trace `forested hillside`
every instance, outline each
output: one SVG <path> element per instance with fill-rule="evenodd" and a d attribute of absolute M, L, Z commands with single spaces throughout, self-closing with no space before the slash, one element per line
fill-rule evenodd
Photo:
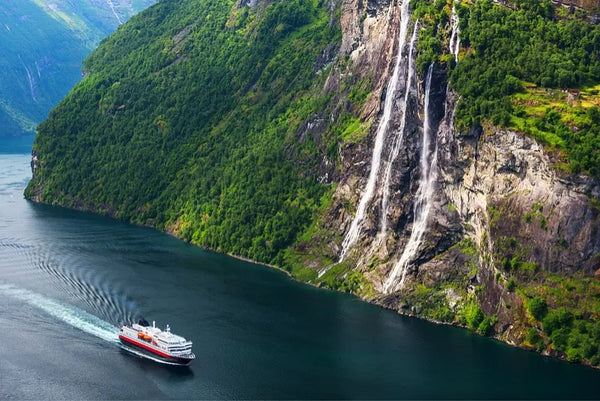
<path fill-rule="evenodd" d="M 600 82 L 600 26 L 588 24 L 573 16 L 560 16 L 561 8 L 556 11 L 550 2 L 526 0 L 519 0 L 517 11 L 495 6 L 490 2 L 477 2 L 469 11 L 468 25 L 464 24 L 462 36 L 465 45 L 471 50 L 457 67 L 452 76 L 452 84 L 463 97 L 457 111 L 458 125 L 464 129 L 487 120 L 496 125 L 513 127 L 537 139 L 566 153 L 573 173 L 584 171 L 600 178 L 600 103 L 597 86 Z M 587 104 L 575 104 L 528 111 L 526 96 L 513 96 L 518 93 L 522 94 L 535 87 L 547 88 L 549 93 L 577 88 L 589 88 Z"/>
<path fill-rule="evenodd" d="M 297 145 L 295 135 L 300 123 L 323 105 L 327 98 L 319 94 L 331 59 L 326 58 L 341 36 L 335 14 L 316 1 L 286 1 L 253 10 L 247 7 L 237 8 L 234 2 L 222 0 L 202 2 L 188 0 L 176 2 L 164 1 L 135 18 L 108 39 L 85 62 L 87 76 L 39 127 L 39 134 L 34 148 L 42 168 L 30 186 L 28 197 L 38 193 L 42 201 L 103 212 L 117 217 L 174 231 L 185 239 L 213 248 L 267 262 L 275 262 L 280 252 L 292 243 L 309 221 L 327 188 L 318 183 L 312 171 L 319 163 L 312 137 Z"/>

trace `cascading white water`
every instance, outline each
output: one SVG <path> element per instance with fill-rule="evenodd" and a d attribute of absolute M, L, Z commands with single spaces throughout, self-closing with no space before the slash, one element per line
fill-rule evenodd
<path fill-rule="evenodd" d="M 460 48 L 460 36 L 459 21 L 455 6 L 454 4 L 452 9 L 451 24 L 451 35 L 449 43 L 449 49 L 450 53 L 454 55 L 455 61 L 458 64 L 458 56 Z"/>
<path fill-rule="evenodd" d="M 433 186 L 436 174 L 437 160 L 437 140 L 430 158 L 431 131 L 429 112 L 429 105 L 430 93 L 433 69 L 433 62 L 429 67 L 426 79 L 425 90 L 423 131 L 420 164 L 421 174 L 417 193 L 415 197 L 414 208 L 414 220 L 411 235 L 407 244 L 404 249 L 399 261 L 393 268 L 384 285 L 384 293 L 388 293 L 396 289 L 396 285 L 403 286 L 405 281 L 408 264 L 414 257 L 421 243 L 422 238 L 427 226 L 433 192 Z M 398 274 L 401 273 L 400 280 L 398 283 Z"/>
<path fill-rule="evenodd" d="M 398 37 L 396 60 L 392 76 L 387 86 L 384 104 L 384 112 L 376 134 L 375 145 L 373 151 L 370 171 L 366 187 L 357 209 L 356 213 L 349 229 L 342 243 L 342 250 L 339 258 L 338 263 L 342 262 L 350 248 L 356 241 L 360 235 L 367 208 L 373 196 L 375 191 L 381 165 L 381 157 L 384 145 L 385 136 L 387 131 L 392 112 L 392 108 L 400 74 L 399 75 L 402 48 L 404 49 L 410 17 L 409 0 L 403 0 L 401 7 L 401 17 L 400 31 Z M 319 275 L 320 278 L 329 268 L 325 268 Z"/>
<path fill-rule="evenodd" d="M 113 3 L 112 0 L 106 0 L 113 14 L 117 20 L 119 25 L 122 25 L 123 23 L 116 11 Z"/>
<path fill-rule="evenodd" d="M 399 153 L 403 141 L 407 118 L 407 109 L 409 95 L 411 90 L 415 74 L 415 64 L 413 54 L 415 43 L 417 38 L 418 26 L 419 21 L 417 20 L 414 27 L 409 47 L 409 54 L 407 68 L 408 69 L 404 96 L 401 110 L 402 116 L 401 122 L 398 133 L 393 142 L 389 160 L 386 167 L 383 184 L 382 183 L 383 191 L 381 213 L 381 220 L 380 235 L 384 235 L 387 230 L 387 218 L 389 206 L 389 197 L 392 166 Z"/>

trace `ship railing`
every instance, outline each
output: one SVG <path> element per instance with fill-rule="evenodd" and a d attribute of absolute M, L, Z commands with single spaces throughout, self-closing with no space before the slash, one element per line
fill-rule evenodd
<path fill-rule="evenodd" d="M 180 351 L 170 351 L 169 349 L 169 353 L 173 356 L 180 357 L 187 357 L 191 356 L 192 358 L 196 356 L 190 351 L 192 350 Z"/>
<path fill-rule="evenodd" d="M 191 354 L 192 354 L 191 350 L 179 351 L 175 351 L 169 350 L 169 353 L 176 356 L 185 356 Z"/>

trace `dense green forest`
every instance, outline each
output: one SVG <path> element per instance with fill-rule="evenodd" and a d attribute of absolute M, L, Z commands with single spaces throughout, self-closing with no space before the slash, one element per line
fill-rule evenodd
<path fill-rule="evenodd" d="M 549 1 L 529 0 L 516 1 L 517 10 L 513 10 L 492 4 L 491 0 L 477 1 L 469 10 L 468 24 L 462 24 L 461 38 L 464 45 L 470 48 L 453 73 L 451 81 L 464 98 L 457 114 L 463 124 L 470 125 L 482 118 L 490 118 L 494 124 L 508 124 L 512 110 L 508 96 L 523 89 L 523 82 L 529 82 L 544 87 L 556 88 L 575 87 L 595 83 L 600 79 L 600 27 L 585 23 L 575 19 L 555 19 L 554 8 Z"/>
<path fill-rule="evenodd" d="M 573 15 L 553 6 L 549 0 L 518 0 L 509 2 L 509 7 L 497 5 L 490 0 L 479 0 L 471 5 L 456 3 L 455 7 L 459 17 L 462 52 L 458 65 L 442 51 L 448 42 L 449 29 L 440 29 L 449 24 L 452 3 L 445 0 L 413 0 L 414 16 L 424 22 L 419 43 L 418 69 L 422 74 L 432 61 L 443 61 L 453 67 L 450 78 L 453 87 L 461 96 L 456 115 L 457 127 L 460 131 L 488 122 L 496 126 L 515 128 L 565 153 L 571 171 L 577 173 L 582 171 L 600 177 L 600 111 L 595 104 L 571 110 L 549 108 L 543 113 L 532 113 L 520 102 L 515 102 L 514 94 L 524 93 L 532 86 L 553 89 L 586 88 L 600 83 L 600 26 L 581 21 L 581 15 Z M 531 124 L 523 124 L 522 118 L 528 118 Z M 598 92 L 591 91 L 590 96 L 597 96 Z M 578 118 L 569 118 L 569 114 L 576 114 Z"/>
<path fill-rule="evenodd" d="M 600 26 L 587 23 L 575 18 L 558 18 L 555 9 L 549 1 L 529 0 L 516 0 L 514 10 L 492 4 L 491 0 L 476 1 L 476 3 L 466 11 L 464 6 L 459 6 L 459 15 L 468 15 L 468 23 L 461 23 L 461 38 L 467 52 L 452 73 L 451 80 L 453 85 L 462 96 L 457 112 L 458 127 L 464 129 L 487 119 L 495 125 L 512 126 L 512 117 L 525 115 L 523 109 L 514 107 L 511 95 L 524 91 L 529 83 L 546 88 L 578 88 L 598 84 L 600 80 Z M 571 167 L 575 173 L 582 170 L 600 177 L 600 130 L 599 109 L 595 106 L 579 112 L 582 116 L 576 128 L 565 126 L 557 112 L 549 109 L 547 114 L 537 126 L 538 130 L 524 129 L 525 132 L 548 144 L 557 146 L 568 155 L 572 162 Z M 553 141 L 545 132 L 559 136 L 559 141 Z"/>
<path fill-rule="evenodd" d="M 318 59 L 324 48 L 334 46 L 340 39 L 339 17 L 318 0 L 291 0 L 251 9 L 226 0 L 202 1 L 185 0 L 175 2 L 163 1 L 133 19 L 105 41 L 85 62 L 87 76 L 40 126 L 34 148 L 42 168 L 27 190 L 28 197 L 39 191 L 42 201 L 99 211 L 116 217 L 173 231 L 187 240 L 215 249 L 267 262 L 275 262 L 309 222 L 327 188 L 306 172 L 318 163 L 315 144 L 310 136 L 301 144 L 289 150 L 289 141 L 295 142 L 299 124 L 314 112 L 321 110 L 326 97 L 319 95 L 331 61 Z"/>

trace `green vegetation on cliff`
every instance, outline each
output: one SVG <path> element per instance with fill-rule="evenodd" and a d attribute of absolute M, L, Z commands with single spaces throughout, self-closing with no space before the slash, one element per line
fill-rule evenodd
<path fill-rule="evenodd" d="M 524 308 L 521 323 L 527 330 L 522 342 L 522 346 L 561 355 L 573 362 L 586 362 L 592 365 L 600 366 L 600 283 L 597 278 L 587 276 L 580 271 L 572 273 L 551 273 L 535 262 L 532 249 L 533 245 L 523 233 L 532 227 L 543 230 L 547 229 L 550 216 L 542 203 L 536 203 L 531 206 L 531 210 L 523 215 L 515 212 L 515 208 L 506 202 L 490 207 L 490 229 L 493 234 L 494 247 L 493 255 L 498 271 L 497 281 L 502 273 L 506 279 L 506 289 L 515 293 L 523 300 Z M 555 243 L 545 243 L 546 247 L 555 249 L 563 254 L 567 252 L 568 240 L 556 238 Z M 529 228 L 519 227 L 519 222 Z"/>
<path fill-rule="evenodd" d="M 183 0 L 178 2 L 163 1 L 135 17 L 105 41 L 85 62 L 87 76 L 40 126 L 34 149 L 41 165 L 25 194 L 45 202 L 101 212 L 123 219 L 172 231 L 190 241 L 211 248 L 271 263 L 281 260 L 282 252 L 310 222 L 327 188 L 317 182 L 318 150 L 311 134 L 298 140 L 299 124 L 321 109 L 328 96 L 320 94 L 330 60 L 340 36 L 338 17 L 317 0 L 293 0 L 260 5 L 254 10 L 227 0 L 196 1 Z"/>
<path fill-rule="evenodd" d="M 523 82 L 530 82 L 543 87 L 574 87 L 597 82 L 600 76 L 600 27 L 576 20 L 555 20 L 554 9 L 549 1 L 529 0 L 520 0 L 515 3 L 515 10 L 493 4 L 490 0 L 483 0 L 475 3 L 470 9 L 468 24 L 462 24 L 461 41 L 468 50 L 452 74 L 452 83 L 464 98 L 457 112 L 462 124 L 469 126 L 484 118 L 489 118 L 496 124 L 508 124 L 512 109 L 508 96 L 523 89 Z"/>
<path fill-rule="evenodd" d="M 523 284 L 521 292 L 526 301 L 527 310 L 531 316 L 531 328 L 525 340 L 532 346 L 540 350 L 548 348 L 552 350 L 564 353 L 567 359 L 572 362 L 588 361 L 592 365 L 600 366 L 600 283 L 593 279 L 585 277 L 565 277 L 560 275 L 543 272 L 539 274 L 535 281 L 527 284 Z"/>
<path fill-rule="evenodd" d="M 425 26 L 420 35 L 417 65 L 421 74 L 433 60 L 449 64 L 451 85 L 461 95 L 456 114 L 457 129 L 464 132 L 476 125 L 509 127 L 534 138 L 547 146 L 556 167 L 569 173 L 586 173 L 597 178 L 600 172 L 600 25 L 593 25 L 552 6 L 549 1 L 531 0 L 508 1 L 504 6 L 485 0 L 455 4 L 460 23 L 462 49 L 458 64 L 442 50 L 448 48 L 453 1 L 437 0 L 413 0 L 414 15 Z M 600 338 L 597 331 L 600 326 L 600 289 L 597 281 L 581 274 L 549 274 L 537 261 L 530 247 L 519 243 L 525 229 L 520 224 L 546 230 L 550 224 L 548 211 L 544 214 L 542 204 L 536 203 L 523 216 L 515 217 L 514 205 L 507 204 L 499 210 L 489 205 L 491 232 L 495 234 L 493 256 L 497 270 L 496 280 L 510 295 L 504 301 L 522 299 L 528 313 L 515 318 L 528 330 L 521 345 L 563 356 L 570 361 L 600 365 Z M 419 307 L 423 316 L 429 317 L 445 307 L 445 299 L 434 303 L 437 288 L 418 287 L 406 297 L 412 305 Z M 486 332 L 494 316 L 485 318 L 473 294 L 457 317 L 461 323 L 475 331 Z M 563 239 L 557 238 L 555 247 L 560 250 L 570 245 Z M 499 236 L 499 220 L 511 222 Z M 521 309 L 517 307 L 513 313 L 516 317 Z"/>
<path fill-rule="evenodd" d="M 589 87 L 565 93 L 560 90 L 529 88 L 524 92 L 513 95 L 512 100 L 514 110 L 511 120 L 510 126 L 535 138 L 546 145 L 557 154 L 557 167 L 573 173 L 585 172 L 595 177 L 600 177 L 600 107 L 599 84 L 595 87 Z"/>
<path fill-rule="evenodd" d="M 516 107 L 514 98 L 535 86 L 554 89 L 583 88 L 600 84 L 600 25 L 593 25 L 570 16 L 560 16 L 549 0 L 511 0 L 508 7 L 495 4 L 490 0 L 480 0 L 469 6 L 458 2 L 455 6 L 459 17 L 461 44 L 464 49 L 459 62 L 451 74 L 452 87 L 461 94 L 456 116 L 458 129 L 464 131 L 487 120 L 497 126 L 511 126 L 564 153 L 571 171 L 577 173 L 582 171 L 600 177 L 600 112 L 597 103 L 579 107 L 578 113 L 581 117 L 575 122 L 562 120 L 565 110 L 548 109 L 549 114 L 529 122 L 534 116 L 521 101 Z M 449 29 L 441 29 L 450 23 L 452 2 L 444 0 L 414 0 L 415 16 L 420 18 L 424 27 L 420 34 L 418 68 L 422 74 L 431 62 L 440 60 L 454 65 L 454 60 L 442 53 L 449 40 Z"/>
<path fill-rule="evenodd" d="M 511 119 L 526 116 L 522 108 L 514 108 L 510 96 L 523 91 L 529 83 L 548 88 L 572 88 L 598 84 L 600 80 L 600 25 L 594 25 L 575 19 L 556 19 L 553 7 L 549 1 L 529 0 L 517 0 L 513 9 L 492 4 L 491 0 L 485 0 L 474 3 L 468 14 L 468 23 L 462 23 L 461 40 L 467 49 L 451 76 L 452 83 L 462 97 L 457 110 L 458 127 L 463 130 L 488 118 L 495 125 L 512 126 Z M 572 164 L 571 168 L 575 173 L 582 170 L 599 177 L 600 149 L 600 125 L 598 108 L 594 107 L 577 127 L 576 131 L 562 123 L 559 115 L 549 115 L 541 120 L 533 127 L 516 126 L 547 144 L 556 146 L 566 154 Z M 541 132 L 552 134 L 557 141 L 547 140 L 551 137 Z"/>

